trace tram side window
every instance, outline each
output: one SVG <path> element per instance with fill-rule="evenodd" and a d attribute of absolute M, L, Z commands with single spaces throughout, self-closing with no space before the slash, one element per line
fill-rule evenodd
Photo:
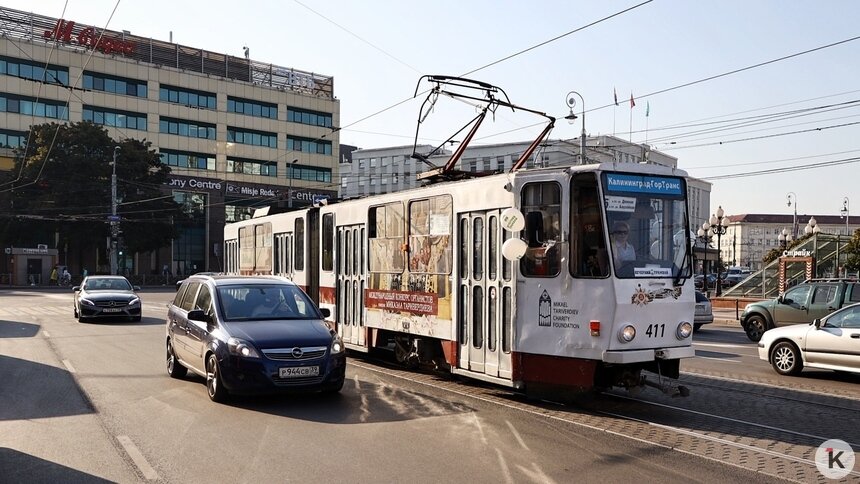
<path fill-rule="evenodd" d="M 520 261 L 520 269 L 524 276 L 537 277 L 554 277 L 560 273 L 560 263 L 559 250 L 561 239 L 561 193 L 560 186 L 554 182 L 544 182 L 542 183 L 531 183 L 524 186 L 522 191 L 521 210 L 525 214 L 526 224 L 524 231 L 524 238 L 529 245 L 525 255 Z"/>
<path fill-rule="evenodd" d="M 405 266 L 401 246 L 404 242 L 404 211 L 401 202 L 394 202 L 387 205 L 372 207 L 369 212 L 368 223 L 369 253 L 369 268 L 371 272 L 377 272 L 398 273 L 403 271 Z"/>
<path fill-rule="evenodd" d="M 268 274 L 272 273 L 272 227 L 271 223 L 266 223 L 255 226 L 255 271 L 259 273 L 264 273 Z"/>
<path fill-rule="evenodd" d="M 322 233 L 322 270 L 327 271 L 333 271 L 333 249 L 334 233 L 333 214 L 323 214 Z"/>
<path fill-rule="evenodd" d="M 246 274 L 254 270 L 255 261 L 254 232 L 254 226 L 248 226 L 239 228 L 239 243 L 240 247 L 239 254 L 239 270 L 241 274 Z"/>
<path fill-rule="evenodd" d="M 452 223 L 452 200 L 450 196 L 439 196 L 424 200 L 420 200 L 409 203 L 409 271 L 415 273 L 450 274 L 452 266 L 452 249 L 450 243 Z"/>
<path fill-rule="evenodd" d="M 300 218 L 295 220 L 295 249 L 294 266 L 297 271 L 304 271 L 304 252 L 305 242 L 304 219 Z"/>
<path fill-rule="evenodd" d="M 570 270 L 572 275 L 576 277 L 609 277 L 609 261 L 605 237 L 605 226 L 602 216 L 596 175 L 592 173 L 582 173 L 574 176 L 571 181 L 571 196 L 570 225 L 571 229 L 570 254 Z"/>

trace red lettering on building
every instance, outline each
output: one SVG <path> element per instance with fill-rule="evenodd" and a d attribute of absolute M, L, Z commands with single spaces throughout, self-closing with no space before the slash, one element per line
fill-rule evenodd
<path fill-rule="evenodd" d="M 100 36 L 93 27 L 84 27 L 77 35 L 73 37 L 73 30 L 75 26 L 75 22 L 62 19 L 58 19 L 56 25 L 53 30 L 46 30 L 43 35 L 44 38 L 68 44 L 75 43 L 84 47 L 100 51 L 106 54 L 118 53 L 127 55 L 133 53 L 135 48 L 135 43 L 118 38 L 106 36 Z"/>

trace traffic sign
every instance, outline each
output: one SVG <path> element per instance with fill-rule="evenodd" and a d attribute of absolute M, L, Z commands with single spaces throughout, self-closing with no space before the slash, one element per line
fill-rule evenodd
<path fill-rule="evenodd" d="M 110 221 L 114 222 L 115 221 L 120 221 L 121 219 L 121 217 L 117 215 L 111 215 L 107 217 L 107 220 Z"/>

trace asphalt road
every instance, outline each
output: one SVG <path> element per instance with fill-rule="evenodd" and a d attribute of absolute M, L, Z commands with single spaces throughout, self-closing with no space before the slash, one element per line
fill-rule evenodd
<path fill-rule="evenodd" d="M 523 400 L 500 388 L 390 370 L 371 361 L 351 358 L 342 395 L 331 397 L 316 395 L 243 398 L 222 406 L 208 401 L 202 378 L 170 379 L 165 373 L 163 352 L 165 304 L 174 293 L 168 288 L 143 291 L 144 319 L 139 323 L 78 324 L 72 317 L 71 292 L 0 291 L 0 441 L 0 481 L 29 482 L 291 482 L 315 480 L 329 482 L 623 482 L 775 482 L 780 470 L 757 470 L 741 461 L 685 450 L 686 442 L 663 443 L 664 437 L 637 434 L 643 426 L 635 420 L 603 415 L 586 405 L 574 408 Z M 715 324 L 696 334 L 697 358 L 684 363 L 684 376 L 693 388 L 693 395 L 684 401 L 689 408 L 716 404 L 712 412 L 730 414 L 739 397 L 755 405 L 756 394 L 713 397 L 724 390 L 706 387 L 725 380 L 702 378 L 713 373 L 732 381 L 767 380 L 767 386 L 803 387 L 826 395 L 857 394 L 858 378 L 813 376 L 785 381 L 753 356 L 755 348 L 738 329 Z M 689 424 L 681 413 L 652 409 L 673 402 L 654 391 L 647 407 L 603 396 L 598 407 L 637 414 L 636 419 L 660 421 L 666 427 Z M 695 431 L 723 430 L 721 420 L 713 420 Z M 755 439 L 756 429 L 736 430 L 738 438 Z M 854 432 L 837 436 L 860 441 Z"/>

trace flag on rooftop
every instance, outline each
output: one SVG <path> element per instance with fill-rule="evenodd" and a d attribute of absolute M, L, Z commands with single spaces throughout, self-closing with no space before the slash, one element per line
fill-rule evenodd
<path fill-rule="evenodd" d="M 650 102 L 648 101 L 646 101 L 646 111 L 645 116 L 648 117 L 650 112 Z"/>
<path fill-rule="evenodd" d="M 616 107 L 617 106 L 619 105 L 618 99 L 617 92 L 615 88 L 613 88 L 614 102 Z"/>
<path fill-rule="evenodd" d="M 636 106 L 634 99 L 632 92 L 631 91 L 630 102 L 630 107 L 631 109 Z"/>

